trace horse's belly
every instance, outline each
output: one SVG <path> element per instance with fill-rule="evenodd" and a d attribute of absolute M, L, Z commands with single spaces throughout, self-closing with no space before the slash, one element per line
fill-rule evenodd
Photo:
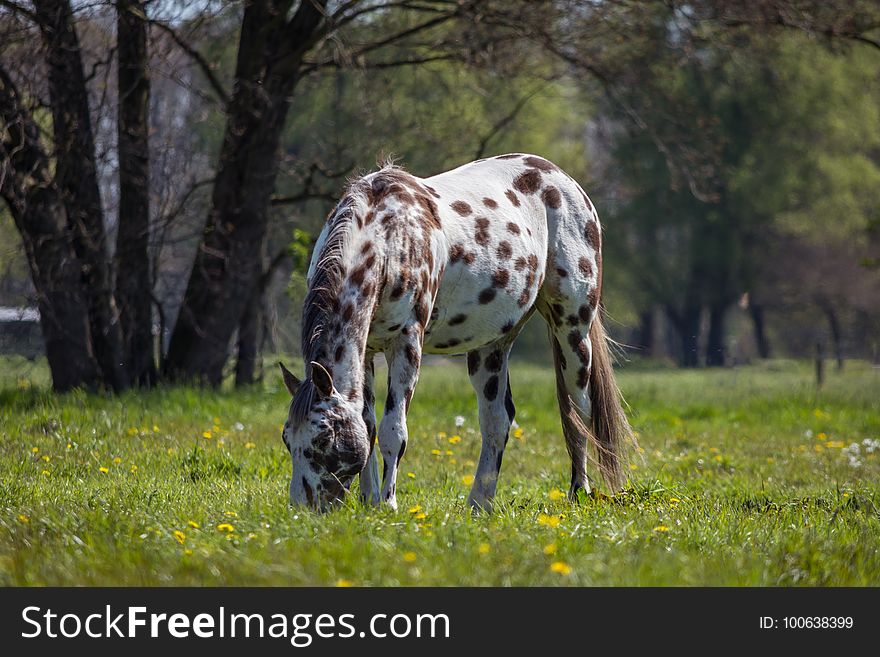
<path fill-rule="evenodd" d="M 518 269 L 512 261 L 510 268 L 480 268 L 461 263 L 451 265 L 443 277 L 434 307 L 433 317 L 427 328 L 423 350 L 429 353 L 450 354 L 461 353 L 493 343 L 511 333 L 531 308 L 541 283 L 544 263 L 533 260 L 524 262 Z"/>

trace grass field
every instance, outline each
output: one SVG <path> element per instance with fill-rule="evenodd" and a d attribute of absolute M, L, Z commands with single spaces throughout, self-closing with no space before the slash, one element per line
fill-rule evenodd
<path fill-rule="evenodd" d="M 511 376 L 519 426 L 505 456 L 494 515 L 473 517 L 464 505 L 479 446 L 475 403 L 462 365 L 426 367 L 410 413 L 410 441 L 398 486 L 399 512 L 364 507 L 352 502 L 325 516 L 287 508 L 289 457 L 279 437 L 289 397 L 274 379 L 262 390 L 242 393 L 176 389 L 111 398 L 78 394 L 57 397 L 45 391 L 45 374 L 35 373 L 36 386 L 7 373 L 0 396 L 0 585 L 880 585 L 880 370 L 852 362 L 843 374 L 831 373 L 824 389 L 817 395 L 808 365 L 777 362 L 733 370 L 624 372 L 619 376 L 643 450 L 631 469 L 631 484 L 616 499 L 596 498 L 572 506 L 564 497 L 569 469 L 559 426 L 551 370 L 515 363 Z"/>

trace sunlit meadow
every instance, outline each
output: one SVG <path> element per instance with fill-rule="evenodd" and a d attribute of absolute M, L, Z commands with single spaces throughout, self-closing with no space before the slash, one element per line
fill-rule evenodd
<path fill-rule="evenodd" d="M 287 507 L 289 457 L 279 435 L 289 397 L 273 375 L 262 389 L 246 392 L 173 389 L 116 398 L 82 394 L 57 397 L 47 391 L 44 371 L 6 360 L 0 387 L 0 585 L 879 585 L 880 574 L 880 369 L 852 362 L 843 373 L 830 372 L 824 389 L 817 393 L 809 366 L 783 362 L 714 371 L 623 371 L 619 377 L 642 448 L 630 467 L 631 484 L 615 499 L 599 495 L 575 505 L 566 500 L 568 464 L 559 426 L 551 369 L 514 362 L 511 377 L 518 422 L 505 455 L 495 514 L 473 516 L 464 506 L 480 444 L 475 405 L 462 362 L 426 367 L 411 409 L 409 445 L 398 485 L 399 511 L 363 507 L 352 499 L 332 513 L 321 515 Z"/>

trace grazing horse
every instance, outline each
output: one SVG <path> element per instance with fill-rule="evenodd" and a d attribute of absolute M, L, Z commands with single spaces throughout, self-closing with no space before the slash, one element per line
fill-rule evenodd
<path fill-rule="evenodd" d="M 354 181 L 329 216 L 315 246 L 309 270 L 302 328 L 302 350 L 307 366 L 303 382 L 281 365 L 284 381 L 293 398 L 282 437 L 293 459 L 289 501 L 322 510 L 343 496 L 358 474 L 362 499 L 396 508 L 396 481 L 408 438 L 406 416 L 417 382 L 422 354 L 467 354 L 468 373 L 477 395 L 483 446 L 468 502 L 473 508 L 490 510 L 515 409 L 508 374 L 508 357 L 515 338 L 535 309 L 547 320 L 555 367 L 557 395 L 566 445 L 571 459 L 570 497 L 590 490 L 586 463 L 593 460 L 612 491 L 623 483 L 622 455 L 631 432 L 624 414 L 599 311 L 601 288 L 601 231 L 596 211 L 579 184 L 548 160 L 533 155 L 511 154 L 476 161 L 423 180 L 391 165 Z M 387 401 L 377 435 L 383 463 L 383 478 L 379 478 L 373 386 L 375 353 L 384 352 L 388 365 Z"/>

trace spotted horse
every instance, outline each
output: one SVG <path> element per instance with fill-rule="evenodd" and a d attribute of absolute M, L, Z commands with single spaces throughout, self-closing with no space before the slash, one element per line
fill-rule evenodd
<path fill-rule="evenodd" d="M 302 350 L 307 366 L 303 382 L 281 365 L 284 382 L 293 397 L 282 437 L 292 457 L 290 503 L 324 510 L 343 497 L 358 474 L 362 499 L 396 508 L 396 480 L 408 442 L 406 416 L 415 390 L 423 354 L 466 354 L 468 372 L 478 400 L 482 447 L 468 503 L 474 508 L 490 511 L 515 410 L 508 375 L 508 356 L 517 334 L 536 309 L 546 320 L 554 359 L 557 395 L 571 468 L 570 497 L 590 491 L 587 462 L 595 463 L 609 488 L 617 490 L 624 479 L 622 461 L 631 435 L 613 373 L 608 344 L 599 311 L 602 278 L 601 229 L 595 208 L 578 183 L 545 158 L 525 154 L 509 154 L 473 162 L 422 180 L 390 164 L 353 182 L 329 216 L 313 251 L 303 312 Z M 374 355 L 383 352 L 388 364 L 387 402 L 378 432 L 374 404 Z M 382 452 L 383 476 L 379 479 L 378 452 Z"/>

